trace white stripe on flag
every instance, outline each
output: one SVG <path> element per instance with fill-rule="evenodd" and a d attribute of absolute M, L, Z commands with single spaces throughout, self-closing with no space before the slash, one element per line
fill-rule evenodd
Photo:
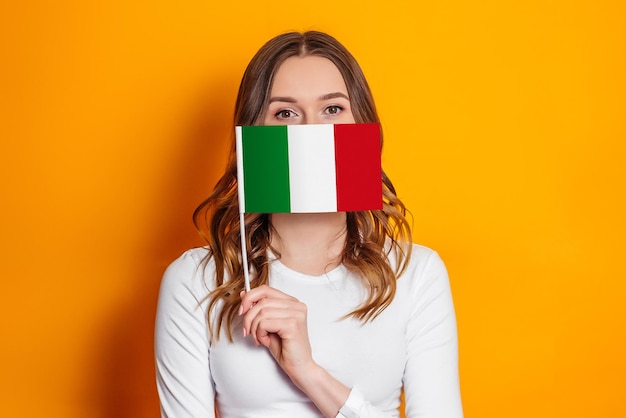
<path fill-rule="evenodd" d="M 333 212 L 337 210 L 334 129 L 333 124 L 323 125 L 288 125 L 289 178 L 290 180 L 291 212 Z"/>

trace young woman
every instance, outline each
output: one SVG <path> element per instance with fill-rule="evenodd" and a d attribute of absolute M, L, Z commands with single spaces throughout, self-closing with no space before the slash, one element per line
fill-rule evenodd
<path fill-rule="evenodd" d="M 209 245 L 186 252 L 167 269 L 162 282 L 156 324 L 157 381 L 163 417 L 222 417 L 398 417 L 404 389 L 406 417 L 462 417 L 458 378 L 456 322 L 446 269 L 435 251 L 412 244 L 404 207 L 388 177 L 383 173 L 383 209 L 363 212 L 246 214 L 245 225 L 252 289 L 245 293 L 240 239 L 236 157 L 234 139 L 226 170 L 210 197 L 194 212 L 194 220 Z M 243 76 L 236 104 L 234 125 L 337 124 L 379 122 L 370 89 L 355 59 L 337 40 L 321 32 L 287 33 L 270 40 L 254 56 Z"/>

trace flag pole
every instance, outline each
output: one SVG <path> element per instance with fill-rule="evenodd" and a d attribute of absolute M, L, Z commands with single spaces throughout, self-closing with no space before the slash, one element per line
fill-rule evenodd
<path fill-rule="evenodd" d="M 240 233 L 241 241 L 242 261 L 242 265 L 244 272 L 244 279 L 246 293 L 250 291 L 250 280 L 248 267 L 247 252 L 247 248 L 245 230 L 245 213 L 240 211 Z"/>
<path fill-rule="evenodd" d="M 245 229 L 245 218 L 244 201 L 243 178 L 244 180 L 243 163 L 242 128 L 241 126 L 236 126 L 235 129 L 237 168 L 237 176 L 238 198 L 239 209 L 240 215 L 239 219 L 240 225 L 241 250 L 242 256 L 242 265 L 244 272 L 244 276 L 245 290 L 246 292 L 250 291 L 250 281 L 247 254 L 247 249 Z"/>

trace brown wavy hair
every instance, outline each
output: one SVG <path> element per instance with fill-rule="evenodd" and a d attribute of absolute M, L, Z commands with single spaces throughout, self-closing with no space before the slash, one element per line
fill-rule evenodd
<path fill-rule="evenodd" d="M 372 320 L 390 304 L 396 292 L 396 281 L 405 269 L 411 254 L 411 229 L 406 217 L 408 211 L 396 194 L 394 186 L 383 170 L 381 174 L 383 185 L 383 210 L 347 212 L 347 236 L 341 262 L 350 270 L 361 276 L 368 295 L 361 306 L 346 315 L 365 321 Z M 235 106 L 234 125 L 257 125 L 261 123 L 268 103 L 274 75 L 281 64 L 288 58 L 296 56 L 317 56 L 329 59 L 339 70 L 346 84 L 353 115 L 356 123 L 380 123 L 369 86 L 358 63 L 346 48 L 330 35 L 315 31 L 291 32 L 277 36 L 263 45 L 250 62 L 242 78 Z M 232 342 L 232 329 L 240 301 L 239 294 L 244 287 L 244 274 L 241 257 L 235 142 L 233 134 L 226 170 L 209 197 L 197 207 L 193 215 L 194 224 L 208 244 L 209 253 L 205 262 L 212 258 L 215 265 L 215 289 L 208 294 L 209 314 L 223 302 L 216 318 L 208 318 L 211 337 L 219 338 L 223 327 Z M 252 286 L 268 284 L 269 272 L 268 252 L 272 230 L 268 214 L 245 214 L 246 240 Z M 395 267 L 390 264 L 389 256 L 392 251 L 396 257 Z"/>

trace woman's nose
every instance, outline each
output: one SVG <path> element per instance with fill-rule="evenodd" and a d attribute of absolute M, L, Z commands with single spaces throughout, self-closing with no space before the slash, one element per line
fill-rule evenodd
<path fill-rule="evenodd" d="M 302 119 L 302 124 L 321 124 L 325 123 L 323 118 L 319 115 L 308 113 L 310 114 L 305 114 Z"/>

